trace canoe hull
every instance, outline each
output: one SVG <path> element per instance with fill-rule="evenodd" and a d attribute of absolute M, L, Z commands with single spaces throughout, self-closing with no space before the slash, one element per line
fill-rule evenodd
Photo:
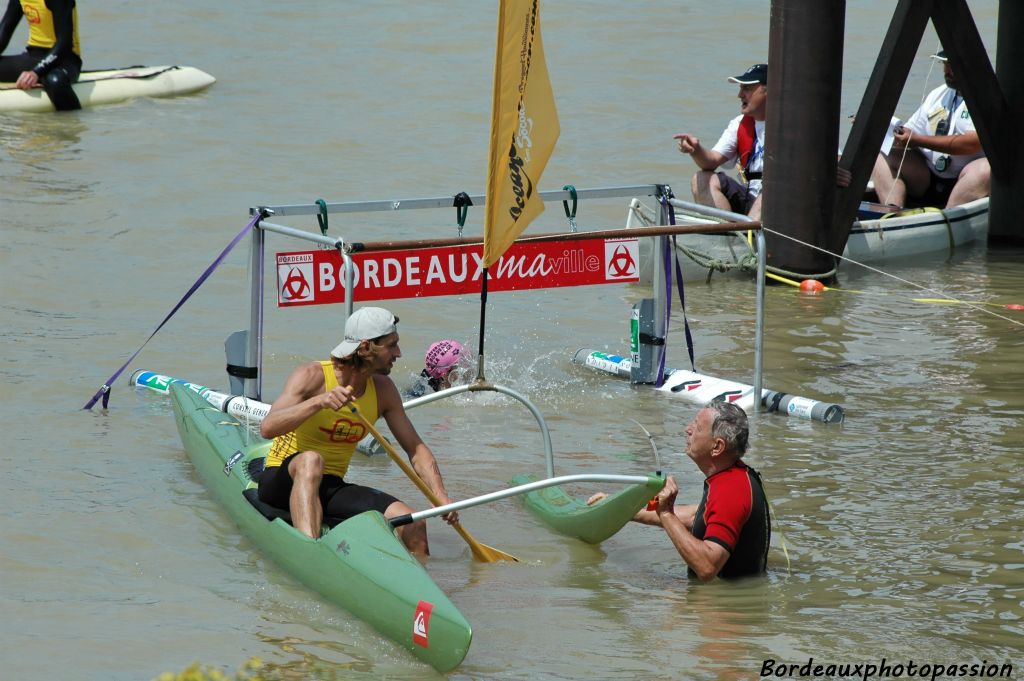
<path fill-rule="evenodd" d="M 271 443 L 251 433 L 235 419 L 214 408 L 199 395 L 177 384 L 170 389 L 180 437 L 205 486 L 245 533 L 267 556 L 308 586 L 356 616 L 443 673 L 458 666 L 467 654 L 473 633 L 468 622 L 408 552 L 381 513 L 369 511 L 342 522 L 316 540 L 310 539 L 281 519 L 267 520 L 243 495 L 243 490 L 255 487 L 250 464 L 265 456 Z"/>
<path fill-rule="evenodd" d="M 843 256 L 851 261 L 874 265 L 890 261 L 948 254 L 977 241 L 982 241 L 987 237 L 989 200 L 985 197 L 961 206 L 942 210 L 932 209 L 909 211 L 883 218 L 857 221 L 853 224 Z M 714 235 L 684 235 L 676 239 L 683 276 L 686 281 L 706 280 L 710 271 L 738 271 L 753 272 L 757 265 L 744 233 Z M 649 283 L 653 269 L 651 239 L 642 239 L 640 249 L 641 281 Z M 679 224 L 709 224 L 712 220 L 677 214 Z M 841 261 L 840 270 L 854 266 L 851 262 Z M 745 258 L 749 269 L 737 267 Z"/>

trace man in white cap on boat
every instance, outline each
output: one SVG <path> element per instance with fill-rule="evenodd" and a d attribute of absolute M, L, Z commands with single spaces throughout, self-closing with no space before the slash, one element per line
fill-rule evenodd
<path fill-rule="evenodd" d="M 905 124 L 894 129 L 892 146 L 888 154 L 879 153 L 871 177 L 880 203 L 904 207 L 909 201 L 918 206 L 953 207 L 990 195 L 990 168 L 963 97 L 957 87 L 957 78 L 944 49 L 931 57 L 943 65 L 945 84 L 928 93 L 923 103 Z"/>
<path fill-rule="evenodd" d="M 675 506 L 678 489 L 675 479 L 671 475 L 655 498 L 656 509 L 639 511 L 633 518 L 634 522 L 661 527 L 687 565 L 689 573 L 706 582 L 718 576 L 729 579 L 765 573 L 771 533 L 768 503 L 759 474 L 742 460 L 747 448 L 749 434 L 748 419 L 743 409 L 733 403 L 717 400 L 703 407 L 686 428 L 687 454 L 705 476 L 703 496 L 697 505 Z M 602 492 L 589 497 L 588 504 L 598 503 L 607 495 Z"/>
<path fill-rule="evenodd" d="M 689 154 L 700 169 L 691 179 L 691 188 L 694 199 L 697 203 L 748 216 L 759 221 L 761 212 L 761 184 L 764 154 L 768 64 L 760 63 L 751 66 L 744 73 L 727 79 L 740 86 L 738 94 L 741 104 L 741 114 L 731 120 L 715 146 L 709 149 L 702 145 L 699 138 L 689 133 L 675 134 L 680 152 Z M 734 159 L 740 172 L 740 181 L 716 169 Z"/>
<path fill-rule="evenodd" d="M 318 539 L 324 517 L 335 523 L 367 510 L 377 510 L 388 518 L 410 513 L 414 510 L 386 492 L 345 481 L 351 457 L 367 430 L 351 409 L 353 405 L 370 424 L 383 415 L 390 430 L 408 456 L 412 466 L 443 504 L 451 503 L 433 453 L 421 439 L 406 414 L 399 392 L 388 374 L 401 354 L 397 329 L 398 317 L 380 307 L 365 307 L 355 311 L 347 320 L 343 340 L 331 351 L 331 359 L 304 364 L 291 373 L 282 392 L 261 424 L 261 435 L 274 439 L 259 485 L 259 499 L 272 506 L 289 509 L 294 527 L 308 536 Z M 429 554 L 425 522 L 420 521 L 398 528 L 398 534 L 411 553 L 423 558 Z M 443 516 L 450 523 L 458 522 L 457 512 Z"/>

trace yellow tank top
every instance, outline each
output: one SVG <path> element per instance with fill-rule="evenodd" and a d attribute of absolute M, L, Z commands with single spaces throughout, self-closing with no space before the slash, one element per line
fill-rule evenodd
<path fill-rule="evenodd" d="M 57 40 L 52 13 L 46 6 L 45 0 L 20 0 L 24 16 L 29 25 L 29 33 L 28 46 L 34 47 L 51 48 L 55 45 Z M 81 58 L 76 4 L 72 11 L 73 31 L 73 51 Z"/>
<path fill-rule="evenodd" d="M 291 432 L 275 438 L 265 461 L 266 468 L 280 466 L 287 457 L 295 453 L 310 450 L 319 452 L 324 458 L 326 473 L 344 478 L 358 443 L 367 433 L 366 428 L 347 406 L 338 411 L 322 409 Z M 354 401 L 356 408 L 371 423 L 377 422 L 379 410 L 375 384 L 372 377 L 368 380 L 364 393 Z M 331 360 L 321 361 L 325 382 L 325 393 L 338 385 Z"/>

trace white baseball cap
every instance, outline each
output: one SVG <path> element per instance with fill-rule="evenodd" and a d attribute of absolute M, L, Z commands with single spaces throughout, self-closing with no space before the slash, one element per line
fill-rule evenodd
<path fill-rule="evenodd" d="M 400 319 L 387 310 L 377 307 L 364 307 L 355 311 L 346 321 L 344 339 L 332 350 L 331 355 L 336 358 L 343 359 L 353 354 L 358 348 L 362 341 L 376 339 L 396 332 L 396 325 Z"/>

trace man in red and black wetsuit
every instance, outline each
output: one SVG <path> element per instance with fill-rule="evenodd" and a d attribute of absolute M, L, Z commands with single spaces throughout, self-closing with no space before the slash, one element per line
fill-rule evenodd
<path fill-rule="evenodd" d="M 663 489 L 658 494 L 656 511 L 641 510 L 634 517 L 634 521 L 663 528 L 692 573 L 705 582 L 715 577 L 734 578 L 765 573 L 771 532 L 768 505 L 759 474 L 742 461 L 747 445 L 749 431 L 746 413 L 735 404 L 715 401 L 701 409 L 686 429 L 688 454 L 706 477 L 703 497 L 698 505 L 674 506 L 678 488 L 673 477 L 669 476 Z M 591 497 L 588 503 L 597 503 L 605 494 L 600 493 Z"/>

